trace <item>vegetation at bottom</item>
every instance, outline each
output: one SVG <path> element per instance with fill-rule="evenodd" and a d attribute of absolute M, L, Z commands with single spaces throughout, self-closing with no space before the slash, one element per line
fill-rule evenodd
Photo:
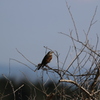
<path fill-rule="evenodd" d="M 10 79 L 10 82 L 5 79 L 6 78 L 1 78 L 0 81 L 0 100 L 64 100 L 62 99 L 67 100 L 71 100 L 70 97 L 73 98 L 75 98 L 75 95 L 77 98 L 77 95 L 82 95 L 80 94 L 84 91 L 82 91 L 78 88 L 77 87 L 73 87 L 72 84 L 70 87 L 70 84 L 66 84 L 65 82 L 61 83 L 57 89 L 56 91 L 54 84 L 56 84 L 56 81 L 55 83 L 50 81 L 44 86 L 42 88 L 42 82 L 41 85 L 38 81 L 36 82 L 31 84 L 26 80 L 24 79 L 18 83 L 15 82 L 14 79 Z M 43 88 L 45 88 L 47 94 L 49 94 L 48 99 L 45 99 L 48 97 L 42 92 L 44 91 Z M 86 99 L 85 95 L 86 96 L 85 92 L 84 95 L 81 96 L 84 96 Z M 13 85 L 13 86 L 11 85 L 12 83 Z M 34 86 L 31 85 L 34 84 Z M 57 94 L 52 94 L 55 93 Z M 16 92 L 13 92 L 14 91 Z"/>

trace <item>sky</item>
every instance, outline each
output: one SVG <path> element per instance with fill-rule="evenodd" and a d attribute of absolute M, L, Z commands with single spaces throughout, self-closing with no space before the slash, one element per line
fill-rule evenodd
<path fill-rule="evenodd" d="M 74 30 L 74 27 L 70 16 L 68 12 L 68 10 L 66 6 L 66 1 L 70 7 L 70 9 L 76 23 L 77 29 L 80 37 L 84 42 L 84 34 L 83 29 L 86 33 L 95 10 L 96 6 L 98 6 L 95 18 L 96 21 L 97 19 L 97 23 L 93 25 L 90 32 L 89 37 L 91 43 L 95 45 L 95 38 L 97 33 L 100 38 L 100 32 L 99 34 L 100 28 L 100 0 L 0 0 L 0 66 L 1 68 L 0 75 L 4 74 L 8 75 L 9 71 L 8 72 L 9 66 L 9 58 L 17 59 L 18 60 L 27 64 L 29 64 L 16 50 L 16 48 L 22 53 L 32 62 L 36 64 L 40 63 L 45 53 L 45 49 L 44 46 L 46 46 L 53 50 L 57 50 L 60 55 L 62 62 L 65 57 L 65 55 L 69 49 L 69 48 L 72 44 L 69 38 L 63 35 L 59 34 L 59 32 L 63 32 L 69 34 L 69 30 Z M 15 76 L 18 75 L 14 72 L 17 70 L 20 74 L 19 70 L 23 71 L 26 73 L 31 73 L 29 68 L 24 67 L 20 67 L 21 65 L 14 61 L 10 61 L 11 74 L 12 72 Z M 55 56 L 54 58 L 51 64 L 55 63 Z"/>

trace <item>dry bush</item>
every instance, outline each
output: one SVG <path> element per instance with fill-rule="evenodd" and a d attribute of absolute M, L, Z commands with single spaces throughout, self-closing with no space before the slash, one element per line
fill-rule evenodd
<path fill-rule="evenodd" d="M 66 3 L 67 8 L 74 26 L 74 33 L 72 29 L 71 31 L 70 29 L 69 34 L 67 34 L 62 32 L 58 32 L 61 34 L 66 36 L 66 38 L 70 38 L 72 42 L 72 46 L 70 46 L 74 48 L 69 48 L 69 51 L 68 51 L 64 61 L 63 61 L 61 66 L 60 62 L 61 62 L 59 59 L 59 53 L 56 51 L 54 51 L 54 55 L 56 56 L 57 63 L 55 68 L 53 68 L 47 65 L 42 69 L 42 73 L 46 72 L 47 80 L 44 80 L 44 74 L 43 74 L 38 78 L 41 78 L 40 88 L 39 88 L 27 79 L 27 76 L 25 76 L 26 78 L 29 82 L 34 88 L 33 94 L 30 94 L 30 97 L 28 97 L 28 100 L 37 100 L 37 99 L 39 96 L 36 91 L 38 91 L 42 93 L 42 96 L 43 100 L 100 100 L 100 77 L 99 79 L 100 73 L 100 50 L 98 50 L 99 38 L 98 34 L 96 38 L 97 40 L 95 45 L 93 45 L 91 44 L 89 38 L 90 31 L 92 26 L 97 22 L 95 21 L 94 20 L 97 10 L 97 6 L 96 8 L 92 18 L 87 32 L 83 31 L 85 38 L 84 42 L 83 40 L 82 42 L 80 38 L 77 29 L 76 24 L 73 17 L 72 13 L 71 13 L 69 5 Z M 48 89 L 52 87 L 46 87 L 46 84 L 51 80 L 53 84 L 53 86 L 52 90 L 48 92 Z M 33 74 L 34 73 L 37 73 L 38 69 L 36 72 L 34 72 L 34 70 L 27 65 L 15 59 L 11 59 L 9 60 L 14 60 L 22 64 L 23 64 L 32 70 L 33 70 Z M 37 65 L 27 59 L 22 53 L 17 50 L 17 52 L 21 54 L 26 60 L 32 64 L 37 67 Z M 57 81 L 56 84 L 52 77 L 50 77 L 50 74 L 52 74 L 56 79 Z M 14 90 L 13 85 L 10 83 L 11 84 L 14 96 L 15 97 L 15 94 L 16 90 Z M 69 62 L 66 62 L 71 58 L 72 58 L 70 61 L 69 65 L 65 64 Z M 46 50 L 50 50 L 47 46 L 46 48 L 45 46 Z M 16 100 L 15 98 L 13 99 Z M 70 56 L 71 53 L 71 57 Z M 73 35 L 74 34 L 74 37 Z"/>

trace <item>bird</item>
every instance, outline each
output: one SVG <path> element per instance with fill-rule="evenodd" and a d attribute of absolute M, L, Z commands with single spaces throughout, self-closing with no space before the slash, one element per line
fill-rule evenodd
<path fill-rule="evenodd" d="M 52 59 L 52 53 L 55 53 L 53 51 L 49 51 L 44 57 L 41 63 L 39 64 L 38 65 L 38 71 L 41 67 L 42 69 L 46 64 L 50 63 L 50 62 Z"/>

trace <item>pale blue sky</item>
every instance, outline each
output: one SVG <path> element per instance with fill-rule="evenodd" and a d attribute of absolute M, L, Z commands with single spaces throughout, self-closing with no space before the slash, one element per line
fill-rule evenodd
<path fill-rule="evenodd" d="M 44 55 L 45 51 L 44 47 L 42 46 L 47 46 L 52 49 L 56 50 L 60 53 L 62 60 L 65 58 L 65 54 L 71 44 L 71 40 L 66 37 L 60 34 L 57 33 L 59 32 L 63 32 L 69 34 L 69 29 L 74 29 L 73 26 L 72 21 L 69 14 L 67 9 L 65 0 L 0 0 L 0 65 L 8 66 L 9 64 L 9 58 L 14 58 L 19 60 L 23 62 L 26 62 L 16 50 L 16 48 L 25 55 L 28 59 L 36 64 L 40 62 Z M 89 38 L 91 39 L 91 43 L 94 43 L 95 39 L 93 38 L 96 37 L 96 33 L 100 36 L 100 0 L 66 0 L 69 5 L 70 7 L 71 5 L 71 11 L 74 17 L 76 24 L 80 37 L 80 39 L 83 38 L 84 33 L 83 32 L 84 29 L 87 33 L 88 26 L 89 28 L 90 21 L 94 13 L 96 6 L 98 6 L 97 15 L 96 13 L 95 20 L 99 21 L 93 26 L 91 32 L 90 30 Z M 14 64 L 16 65 L 15 61 Z"/>

